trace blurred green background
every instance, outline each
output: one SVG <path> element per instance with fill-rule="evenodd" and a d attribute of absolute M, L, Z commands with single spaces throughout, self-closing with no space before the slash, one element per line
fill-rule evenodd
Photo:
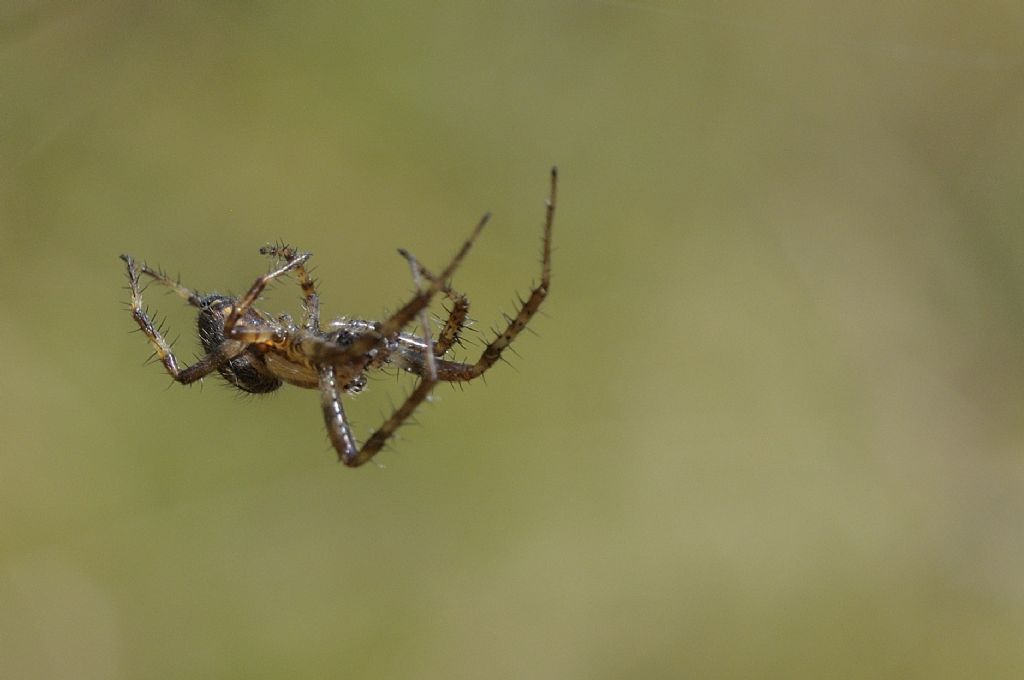
<path fill-rule="evenodd" d="M 8 678 L 319 677 L 388 678 L 1024 678 L 1024 8 L 1012 2 L 782 3 L 558 0 L 491 3 L 6 2 L 0 10 L 0 442 L 0 674 Z M 486 209 L 496 216 L 456 279 L 484 330 L 534 281 L 548 167 L 562 169 L 552 296 L 511 359 L 463 391 L 444 387 L 376 466 L 344 469 L 325 440 L 316 392 L 295 389 L 244 400 L 214 380 L 188 390 L 169 383 L 125 311 L 123 251 L 162 265 L 198 289 L 241 292 L 267 267 L 257 247 L 280 238 L 314 252 L 325 314 L 377 318 L 412 289 L 399 245 L 439 267 Z M 384 375 L 348 406 L 363 437 L 413 382 Z M 194 314 L 153 287 L 146 300 L 170 321 L 182 360 L 195 355 Z M 274 289 L 261 307 L 297 312 L 297 287 Z"/>

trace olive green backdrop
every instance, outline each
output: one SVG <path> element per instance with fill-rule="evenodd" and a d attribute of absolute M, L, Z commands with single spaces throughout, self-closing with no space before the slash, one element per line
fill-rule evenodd
<path fill-rule="evenodd" d="M 0 14 L 0 676 L 14 678 L 1012 678 L 1024 675 L 1024 13 L 1014 2 L 782 3 L 558 0 L 491 3 L 5 2 Z M 325 316 L 379 317 L 413 288 L 399 246 L 440 267 L 486 209 L 496 215 L 454 283 L 470 295 L 479 329 L 492 327 L 539 275 L 538 247 L 549 166 L 562 170 L 552 296 L 511 359 L 463 391 L 444 387 L 377 464 L 353 471 L 338 465 L 324 435 L 316 392 L 291 388 L 261 399 L 240 398 L 211 378 L 201 387 L 171 386 L 126 312 L 122 251 L 162 265 L 203 291 L 243 291 L 268 266 L 256 249 L 279 238 L 314 252 Z M 384 374 L 349 405 L 362 437 L 413 382 Z M 178 299 L 150 287 L 146 300 L 167 319 L 183 360 L 195 356 L 194 318 Z M 272 312 L 297 311 L 298 288 L 287 281 L 259 304 Z"/>

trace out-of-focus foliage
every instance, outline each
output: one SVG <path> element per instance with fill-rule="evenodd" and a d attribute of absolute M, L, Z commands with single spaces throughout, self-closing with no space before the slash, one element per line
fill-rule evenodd
<path fill-rule="evenodd" d="M 493 3 L 7 2 L 0 11 L 0 675 L 13 678 L 302 677 L 427 678 L 1016 678 L 1024 669 L 1024 11 L 1015 3 L 704 3 L 564 0 Z M 548 166 L 563 171 L 552 298 L 511 361 L 464 391 L 444 388 L 376 467 L 342 469 L 325 441 L 315 392 L 290 389 L 263 399 L 240 399 L 211 380 L 202 388 L 170 387 L 124 310 L 122 251 L 163 265 L 200 290 L 241 291 L 266 268 L 257 247 L 280 238 L 314 252 L 326 315 L 380 316 L 412 290 L 399 245 L 433 266 L 443 263 L 485 209 L 496 216 L 457 278 L 484 333 L 534 277 Z M 411 383 L 383 375 L 351 407 L 363 436 Z M 176 331 L 183 360 L 194 356 L 193 319 L 177 298 L 150 287 L 146 299 Z M 261 306 L 295 312 L 297 287 L 279 285 Z"/>

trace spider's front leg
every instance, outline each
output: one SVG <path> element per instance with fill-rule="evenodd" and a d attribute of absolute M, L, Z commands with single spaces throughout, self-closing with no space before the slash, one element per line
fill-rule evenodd
<path fill-rule="evenodd" d="M 182 384 L 190 384 L 215 371 L 227 362 L 239 356 L 245 349 L 244 344 L 237 342 L 224 342 L 191 365 L 184 368 L 179 368 L 171 347 L 147 314 L 142 299 L 139 272 L 133 257 L 121 254 L 121 258 L 126 262 L 131 294 L 130 310 L 133 318 L 150 343 L 168 374 L 176 381 Z M 170 287 L 195 306 L 200 306 L 199 296 L 160 273 L 150 269 L 144 263 L 141 270 L 159 282 Z"/>

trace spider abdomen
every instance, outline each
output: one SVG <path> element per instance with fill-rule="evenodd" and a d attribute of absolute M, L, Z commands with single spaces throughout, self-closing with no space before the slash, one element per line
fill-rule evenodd
<path fill-rule="evenodd" d="M 226 362 L 217 369 L 220 375 L 229 383 L 241 390 L 250 393 L 268 393 L 282 387 L 282 381 L 269 370 L 261 356 L 252 350 L 248 350 L 240 355 Z M 236 301 L 232 298 L 216 295 L 210 295 L 202 299 L 197 321 L 199 338 L 206 351 L 212 352 L 225 344 L 224 323 L 226 316 L 225 312 Z"/>
<path fill-rule="evenodd" d="M 242 355 L 225 363 L 219 370 L 222 377 L 234 386 L 243 391 L 251 393 L 266 393 L 274 391 L 282 386 L 282 381 L 269 371 L 263 359 L 249 352 Z"/>

